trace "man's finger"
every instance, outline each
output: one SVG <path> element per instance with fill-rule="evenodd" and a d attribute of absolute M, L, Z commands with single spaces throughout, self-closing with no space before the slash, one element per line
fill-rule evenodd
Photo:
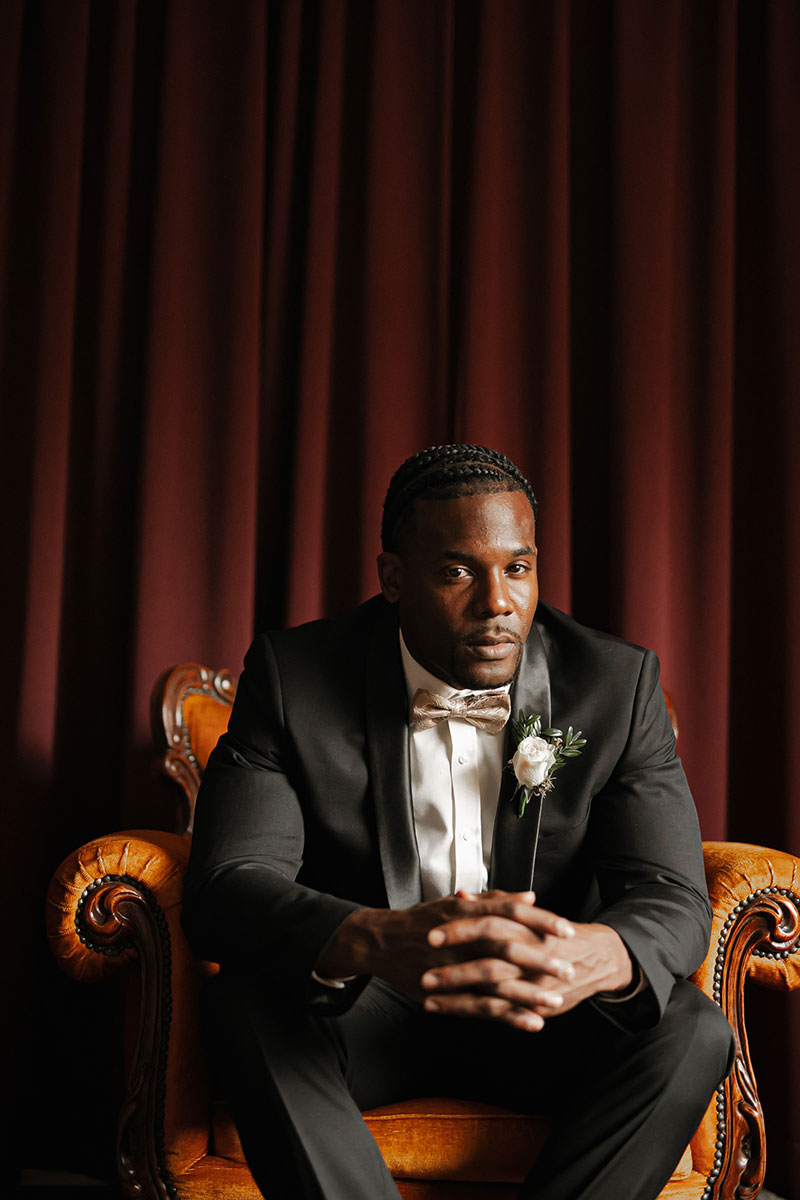
<path fill-rule="evenodd" d="M 493 960 L 478 960 L 474 962 L 456 965 L 427 973 L 421 978 L 422 986 L 429 992 L 436 991 L 437 997 L 446 994 L 459 996 L 463 993 L 484 994 L 503 998 L 533 1010 L 555 1012 L 562 1008 L 564 1001 L 561 992 L 546 982 L 546 978 L 533 980 L 523 978 L 517 969 L 509 964 Z"/>
<path fill-rule="evenodd" d="M 573 965 L 553 956 L 549 950 L 516 941 L 510 941 L 505 943 L 493 943 L 481 948 L 485 953 L 470 959 L 451 964 L 442 964 L 426 971 L 421 980 L 422 986 L 429 990 L 455 988 L 483 983 L 497 982 L 502 979 L 536 976 L 538 983 L 547 978 L 569 983 L 575 978 L 575 969 Z"/>
<path fill-rule="evenodd" d="M 421 986 L 429 991 L 442 990 L 457 990 L 475 987 L 488 987 L 504 980 L 520 977 L 520 968 L 511 963 L 495 958 L 483 958 L 446 966 L 426 971 L 421 978 Z"/>
<path fill-rule="evenodd" d="M 497 1020 L 521 1029 L 534 1032 L 542 1029 L 544 1025 L 544 1017 L 536 1012 L 516 1006 L 504 998 L 466 993 L 458 995 L 430 997 L 425 1000 L 425 1009 L 430 1012 L 451 1016 Z"/>
<path fill-rule="evenodd" d="M 508 911 L 502 914 L 536 931 L 544 930 L 556 937 L 573 938 L 576 933 L 574 925 L 566 919 L 546 910 L 515 901 L 509 901 L 508 906 Z"/>
<path fill-rule="evenodd" d="M 515 1028 L 530 1032 L 537 1032 L 544 1028 L 545 1021 L 543 1015 L 522 1009 L 511 1008 L 500 1017 L 501 1021 Z"/>
<path fill-rule="evenodd" d="M 501 981 L 494 986 L 494 994 L 512 1002 L 516 1006 L 533 1010 L 541 1014 L 556 1013 L 564 1007 L 564 998 L 561 993 L 522 979 L 507 979 Z"/>
<path fill-rule="evenodd" d="M 522 925 L 525 930 L 541 938 L 549 936 L 564 938 L 574 936 L 574 929 L 567 921 L 545 910 L 530 908 L 516 902 L 508 903 L 504 902 L 500 909 L 486 913 L 454 918 L 431 929 L 428 934 L 428 943 L 434 946 L 453 945 L 478 940 L 500 939 L 508 933 L 508 922 L 517 927 Z"/>
<path fill-rule="evenodd" d="M 534 905 L 536 897 L 534 892 L 530 890 L 523 892 L 512 893 L 499 889 L 492 889 L 481 893 L 476 897 L 477 899 L 494 901 L 523 903 L 528 906 Z"/>

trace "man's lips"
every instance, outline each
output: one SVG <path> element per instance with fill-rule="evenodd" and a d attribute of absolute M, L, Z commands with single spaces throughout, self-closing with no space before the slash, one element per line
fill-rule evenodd
<path fill-rule="evenodd" d="M 473 644 L 469 646 L 470 652 L 476 657 L 485 660 L 498 660 L 503 659 L 515 650 L 516 646 L 515 642 L 505 642 L 485 644 L 483 643 Z"/>
<path fill-rule="evenodd" d="M 483 660 L 498 660 L 506 657 L 515 650 L 519 643 L 519 639 L 511 634 L 503 634 L 495 636 L 485 635 L 468 639 L 465 644 L 472 655 Z"/>

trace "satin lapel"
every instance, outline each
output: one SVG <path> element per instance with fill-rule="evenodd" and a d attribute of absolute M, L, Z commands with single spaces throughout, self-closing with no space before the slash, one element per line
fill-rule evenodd
<path fill-rule="evenodd" d="M 409 907 L 422 899 L 419 859 L 414 828 L 409 771 L 408 720 L 408 702 L 394 611 L 387 606 L 387 612 L 380 617 L 373 631 L 368 659 L 366 720 L 369 772 L 374 804 L 382 867 L 389 905 L 393 909 Z"/>
<path fill-rule="evenodd" d="M 517 818 L 518 805 L 510 800 L 516 789 L 516 782 L 511 770 L 504 769 L 494 827 L 489 887 L 514 891 L 523 891 L 531 889 L 539 831 L 542 802 L 535 797 L 529 804 L 523 817 Z M 534 622 L 524 649 L 520 669 L 511 693 L 511 716 L 516 718 L 521 708 L 527 715 L 542 715 L 542 728 L 547 728 L 551 721 L 550 677 L 544 644 L 538 626 Z M 510 720 L 506 732 L 504 763 L 509 761 L 515 749 Z"/>

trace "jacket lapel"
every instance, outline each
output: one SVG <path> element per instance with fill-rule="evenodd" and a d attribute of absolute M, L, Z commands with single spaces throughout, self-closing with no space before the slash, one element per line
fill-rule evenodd
<path fill-rule="evenodd" d="M 389 905 L 394 909 L 409 907 L 422 900 L 422 892 L 419 859 L 414 828 L 409 771 L 408 718 L 408 700 L 400 653 L 395 610 L 387 605 L 373 629 L 367 664 L 366 720 L 369 772 L 374 802 L 379 846 L 383 873 Z"/>
<path fill-rule="evenodd" d="M 504 770 L 502 778 L 494 829 L 489 882 L 490 888 L 501 888 L 511 891 L 528 891 L 532 885 L 541 813 L 541 799 L 534 797 L 528 805 L 522 819 L 517 818 L 518 807 L 511 799 L 516 789 L 516 781 L 511 770 Z M 538 626 L 534 622 L 526 643 L 516 681 L 511 692 L 511 717 L 516 718 L 521 708 L 528 715 L 541 715 L 543 729 L 551 724 L 551 702 L 549 670 L 543 640 Z M 509 719 L 505 737 L 504 762 L 508 762 L 516 749 Z"/>

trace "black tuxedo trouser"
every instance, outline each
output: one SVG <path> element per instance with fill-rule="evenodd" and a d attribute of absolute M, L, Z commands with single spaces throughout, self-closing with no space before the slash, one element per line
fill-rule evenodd
<path fill-rule="evenodd" d="M 221 1087 L 229 1098 L 250 1169 L 266 1200 L 396 1200 L 398 1193 L 359 1110 L 416 1096 L 449 1094 L 551 1115 L 554 1130 L 518 1195 L 531 1200 L 655 1200 L 695 1131 L 714 1090 L 732 1061 L 732 1033 L 720 1009 L 689 982 L 678 981 L 660 1023 L 642 1032 L 625 1032 L 589 1003 L 548 1021 L 541 1033 L 522 1032 L 488 1021 L 460 1020 L 428 1014 L 374 978 L 348 1012 L 334 1019 L 285 1010 L 275 1001 L 274 988 L 252 969 L 226 968 L 212 984 L 209 996 L 210 1034 Z"/>

